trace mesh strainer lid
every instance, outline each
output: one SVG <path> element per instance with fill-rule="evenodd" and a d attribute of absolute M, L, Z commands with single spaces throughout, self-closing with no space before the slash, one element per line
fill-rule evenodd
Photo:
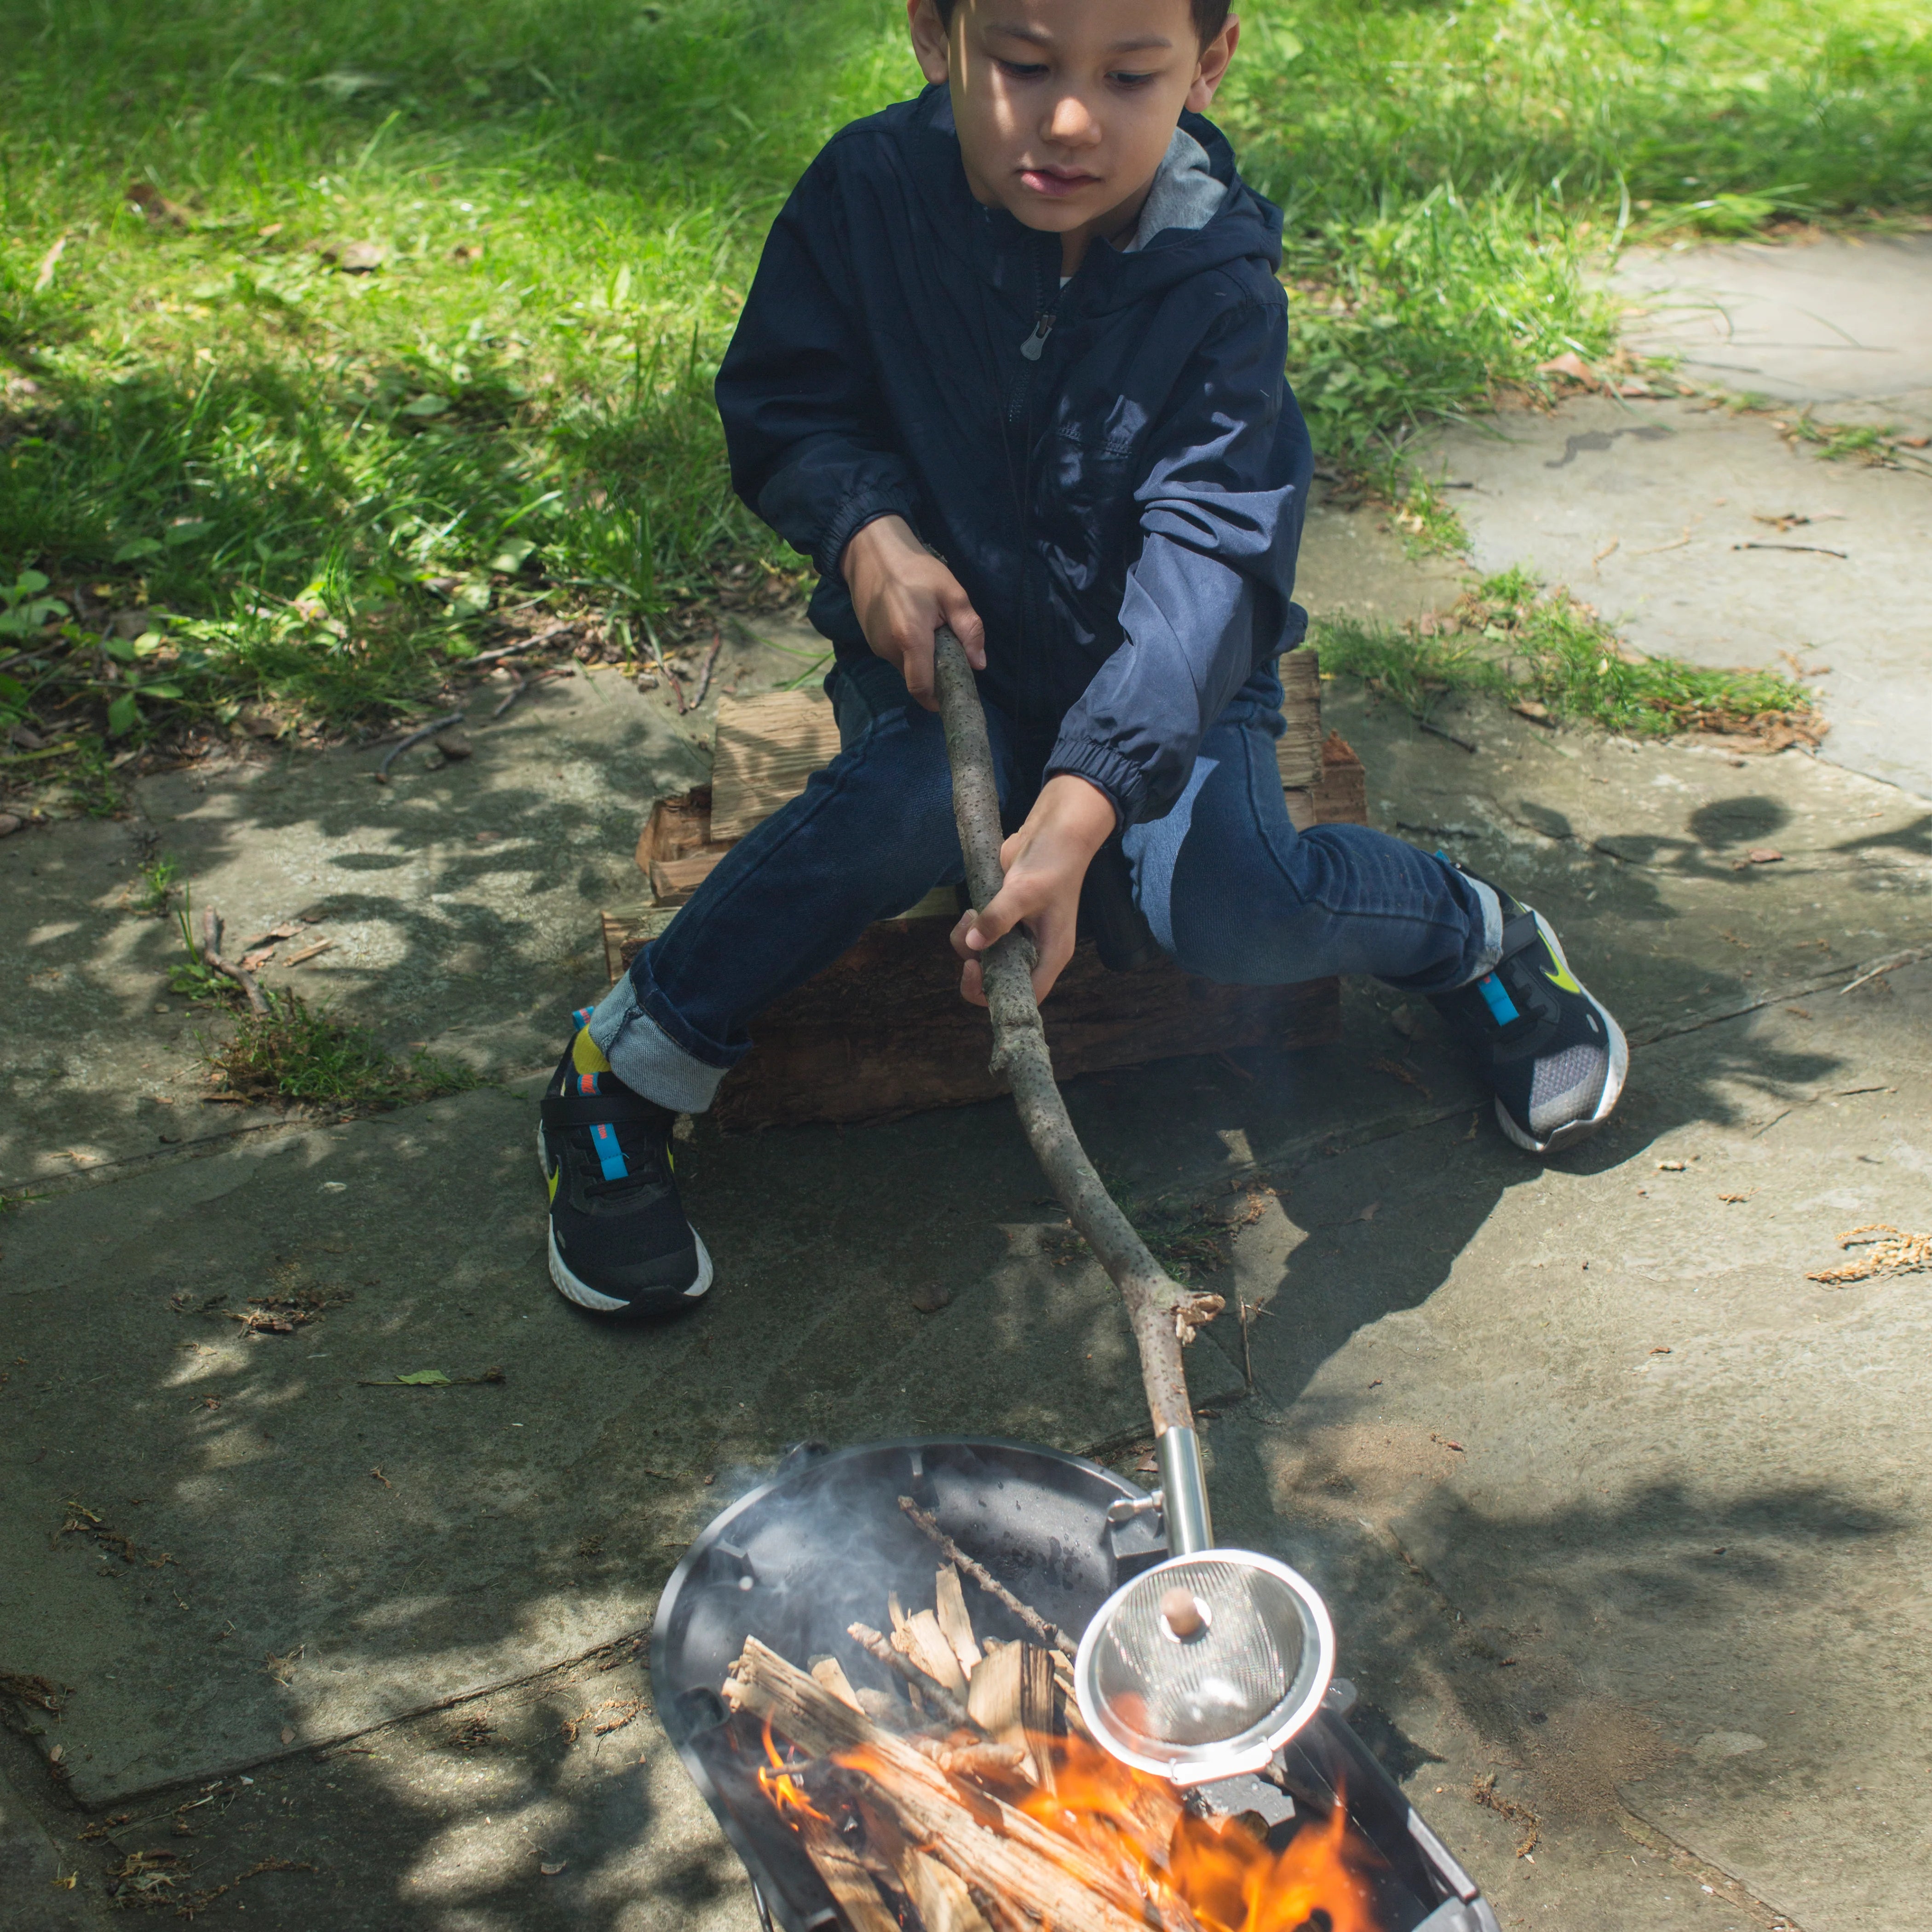
<path fill-rule="evenodd" d="M 1082 1713 L 1100 1743 L 1130 1764 L 1186 1785 L 1258 1769 L 1314 1714 L 1334 1670 L 1334 1636 L 1324 1607 L 1310 1584 L 1285 1564 L 1251 1552 L 1213 1550 L 1169 1560 L 1133 1578 L 1104 1604 L 1085 1632 L 1076 1663 L 1076 1690 Z"/>

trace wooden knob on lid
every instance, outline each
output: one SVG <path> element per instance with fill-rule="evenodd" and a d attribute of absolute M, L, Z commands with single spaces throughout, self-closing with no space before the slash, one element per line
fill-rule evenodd
<path fill-rule="evenodd" d="M 1164 1624 L 1176 1638 L 1185 1642 L 1201 1635 L 1208 1626 L 1204 1608 L 1190 1591 L 1178 1586 L 1167 1592 L 1161 1600 L 1160 1614 Z"/>

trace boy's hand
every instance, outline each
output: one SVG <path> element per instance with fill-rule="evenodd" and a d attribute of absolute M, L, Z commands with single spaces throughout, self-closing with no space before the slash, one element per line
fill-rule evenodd
<path fill-rule="evenodd" d="M 1036 1000 L 1045 1000 L 1073 950 L 1081 888 L 1088 864 L 1116 828 L 1115 808 L 1103 791 L 1083 778 L 1064 773 L 1048 780 L 1022 826 L 1003 844 L 1000 856 L 1006 875 L 1004 884 L 987 908 L 965 913 L 950 935 L 955 951 L 964 962 L 961 992 L 969 1003 L 986 1005 L 980 954 L 1017 924 L 1025 923 L 1034 939 L 1038 958 L 1031 978 Z"/>
<path fill-rule="evenodd" d="M 983 626 L 959 583 L 943 562 L 929 553 L 902 518 L 888 514 L 863 526 L 847 545 L 841 565 L 857 616 L 872 651 L 899 669 L 911 696 L 926 710 L 938 710 L 933 669 L 934 634 L 942 626 L 952 628 L 976 671 L 986 668 Z"/>

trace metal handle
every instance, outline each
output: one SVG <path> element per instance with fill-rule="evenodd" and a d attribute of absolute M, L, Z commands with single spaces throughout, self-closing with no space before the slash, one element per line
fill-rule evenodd
<path fill-rule="evenodd" d="M 1214 1546 L 1214 1535 L 1198 1438 L 1192 1426 L 1170 1426 L 1157 1437 L 1154 1450 L 1162 1484 L 1165 1521 L 1169 1550 L 1175 1556 L 1192 1555 Z"/>

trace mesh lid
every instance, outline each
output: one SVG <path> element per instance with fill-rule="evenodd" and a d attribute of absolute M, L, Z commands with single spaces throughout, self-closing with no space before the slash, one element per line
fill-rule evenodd
<path fill-rule="evenodd" d="M 1200 1782 L 1257 1768 L 1313 1713 L 1334 1666 L 1333 1631 L 1321 1601 L 1303 1578 L 1283 1564 L 1244 1552 L 1212 1551 L 1173 1559 L 1146 1571 L 1114 1593 L 1089 1625 L 1076 1666 L 1076 1691 L 1082 1713 L 1100 1742 L 1127 1762 L 1182 1783 Z"/>

